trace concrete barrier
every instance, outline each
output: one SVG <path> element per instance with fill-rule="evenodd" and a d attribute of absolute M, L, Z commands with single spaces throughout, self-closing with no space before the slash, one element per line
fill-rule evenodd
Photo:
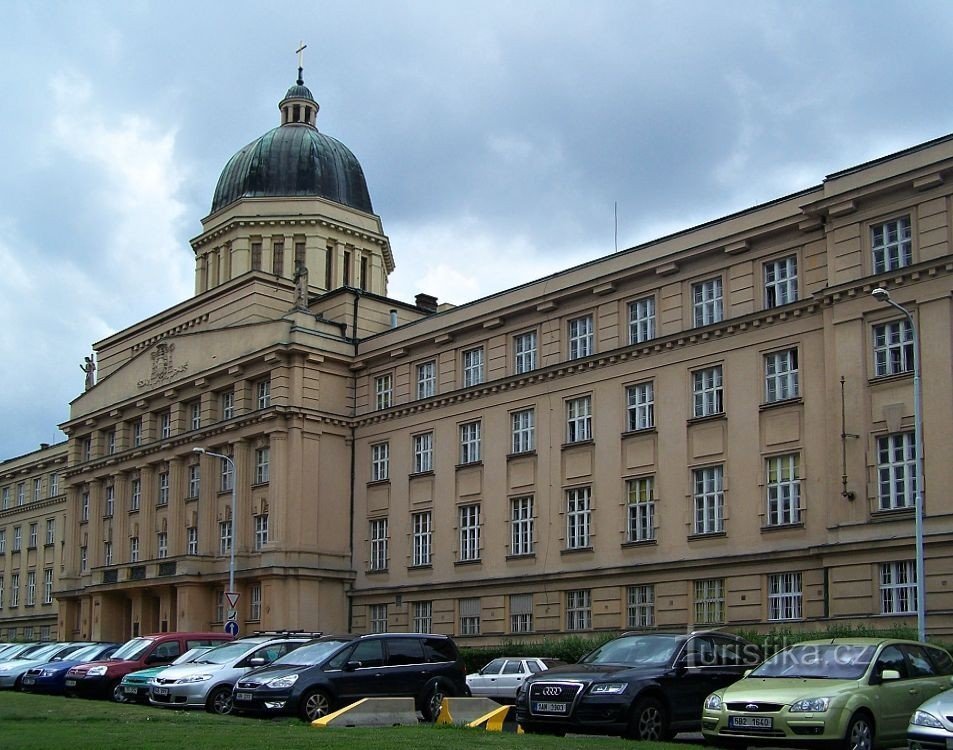
<path fill-rule="evenodd" d="M 310 723 L 314 727 L 363 727 L 409 725 L 418 725 L 418 718 L 414 699 L 409 696 L 399 698 L 365 698 Z"/>
<path fill-rule="evenodd" d="M 522 729 L 515 721 L 515 707 L 508 705 L 503 705 L 472 721 L 467 724 L 467 728 L 482 728 L 487 731 L 496 732 L 515 732 L 519 734 L 523 733 Z"/>
<path fill-rule="evenodd" d="M 439 724 L 467 724 L 501 708 L 507 708 L 488 698 L 478 697 L 445 697 L 442 702 L 440 711 L 435 722 Z"/>

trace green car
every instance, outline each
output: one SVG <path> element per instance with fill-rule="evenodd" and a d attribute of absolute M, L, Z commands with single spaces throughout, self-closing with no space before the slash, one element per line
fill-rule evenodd
<path fill-rule="evenodd" d="M 782 650 L 735 683 L 706 697 L 702 715 L 702 733 L 707 743 L 723 747 L 744 747 L 749 745 L 788 746 L 827 745 L 852 750 L 871 750 L 878 747 L 905 744 L 907 723 L 918 705 L 952 685 L 953 661 L 945 650 L 915 641 L 869 638 L 842 638 L 800 643 Z"/>
<path fill-rule="evenodd" d="M 123 677 L 119 686 L 120 692 L 126 702 L 136 701 L 141 702 L 148 702 L 150 682 L 158 673 L 171 666 L 187 663 L 193 661 L 212 649 L 223 644 L 217 643 L 213 645 L 205 645 L 192 648 L 182 654 L 170 664 L 165 664 L 132 672 Z"/>

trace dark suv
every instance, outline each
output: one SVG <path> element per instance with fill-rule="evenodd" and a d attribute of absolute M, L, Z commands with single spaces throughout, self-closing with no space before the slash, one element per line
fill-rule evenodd
<path fill-rule="evenodd" d="M 625 634 L 608 642 L 581 658 L 577 664 L 557 667 L 529 677 L 517 694 L 516 717 L 525 732 L 545 734 L 577 733 L 618 735 L 637 740 L 665 740 L 682 731 L 699 730 L 703 703 L 710 692 L 739 680 L 745 671 L 761 661 L 760 649 L 746 640 L 727 633 L 704 632 L 685 634 Z"/>
<path fill-rule="evenodd" d="M 469 694 L 466 685 L 466 672 L 455 643 L 446 635 L 381 633 L 361 636 L 326 636 L 310 641 L 264 667 L 250 671 L 237 682 L 232 694 L 233 713 L 280 714 L 296 715 L 309 722 L 360 699 L 371 697 L 414 697 L 417 707 L 428 721 L 435 719 L 444 696 L 464 696 Z"/>

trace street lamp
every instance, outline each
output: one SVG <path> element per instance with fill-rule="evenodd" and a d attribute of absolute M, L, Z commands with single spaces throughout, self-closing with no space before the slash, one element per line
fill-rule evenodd
<path fill-rule="evenodd" d="M 876 299 L 900 311 L 906 318 L 910 327 L 913 349 L 914 428 L 916 488 L 914 501 L 915 505 L 916 573 L 917 617 L 918 636 L 921 641 L 925 641 L 925 589 L 923 535 L 923 494 L 924 490 L 923 457 L 922 395 L 919 354 L 919 338 L 916 325 L 910 311 L 892 300 L 888 291 L 879 287 L 872 290 L 871 294 Z"/>
<path fill-rule="evenodd" d="M 231 536 L 230 551 L 229 574 L 229 593 L 234 593 L 235 589 L 235 550 L 237 535 L 237 528 L 236 523 L 237 515 L 236 500 L 237 472 L 234 461 L 231 457 L 220 453 L 213 452 L 201 447 L 194 447 L 192 453 L 202 454 L 219 458 L 227 462 L 231 468 L 232 479 L 231 496 Z"/>

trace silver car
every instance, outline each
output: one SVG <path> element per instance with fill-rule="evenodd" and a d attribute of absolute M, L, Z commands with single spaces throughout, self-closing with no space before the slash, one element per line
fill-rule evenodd
<path fill-rule="evenodd" d="M 476 673 L 467 674 L 466 681 L 473 697 L 487 697 L 497 701 L 511 703 L 515 701 L 517 691 L 527 677 L 565 663 L 556 659 L 536 657 L 504 657 L 493 660 Z"/>
<path fill-rule="evenodd" d="M 237 680 L 251 669 L 265 665 L 309 641 L 310 637 L 281 637 L 264 636 L 243 639 L 213 649 L 190 663 L 166 668 L 153 677 L 150 683 L 149 698 L 152 705 L 176 708 L 205 708 L 212 713 L 229 714 L 232 707 L 232 689 Z"/>
<path fill-rule="evenodd" d="M 44 664 L 55 658 L 65 658 L 72 652 L 91 644 L 87 642 L 56 642 L 46 644 L 40 648 L 32 650 L 27 650 L 9 660 L 0 663 L 0 688 L 20 688 L 20 681 L 23 676 L 30 668 Z"/>
<path fill-rule="evenodd" d="M 907 727 L 907 742 L 909 750 L 948 750 L 953 747 L 953 688 L 937 695 L 921 704 L 914 712 Z"/>

